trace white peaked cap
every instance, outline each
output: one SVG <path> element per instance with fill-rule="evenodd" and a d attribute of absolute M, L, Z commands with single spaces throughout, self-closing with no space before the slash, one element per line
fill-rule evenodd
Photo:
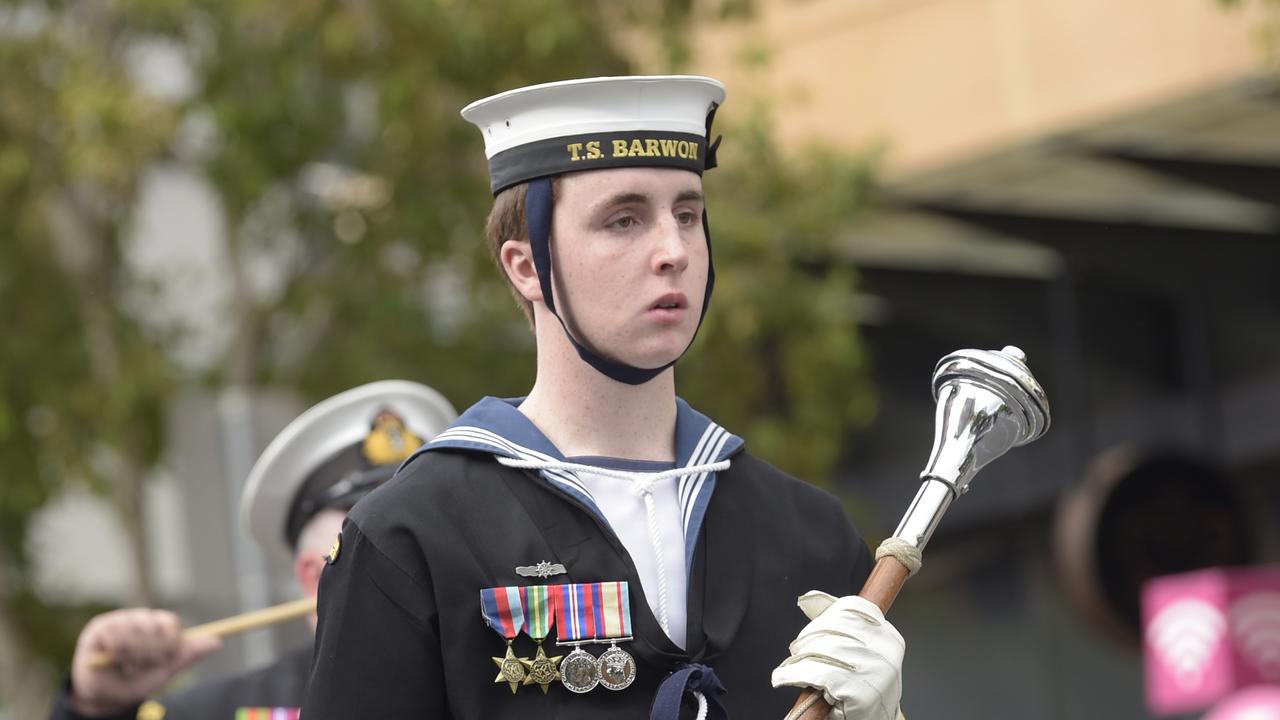
<path fill-rule="evenodd" d="M 495 194 L 506 187 L 535 177 L 601 167 L 648 165 L 689 166 L 699 172 L 705 167 L 709 114 L 725 100 L 725 86 L 717 80 L 701 76 L 632 76 L 578 79 L 536 85 L 508 91 L 472 103 L 461 111 L 462 116 L 482 131 Z M 677 158 L 654 154 L 647 156 L 657 162 L 643 162 L 633 153 L 620 163 L 608 151 L 612 141 L 657 138 L 703 142 L 701 153 L 684 153 Z M 585 151 L 572 155 L 565 152 L 568 145 L 604 140 L 605 148 L 599 157 L 587 158 Z"/>
<path fill-rule="evenodd" d="M 283 429 L 268 446 L 251 469 L 241 501 L 242 523 L 258 543 L 267 548 L 285 545 L 285 526 L 294 503 L 305 481 L 319 468 L 340 452 L 360 443 L 370 434 L 371 425 L 380 412 L 388 410 L 402 420 L 406 429 L 425 442 L 448 426 L 457 416 L 455 409 L 438 391 L 419 383 L 401 380 L 384 380 L 363 385 L 330 397 L 305 411 Z"/>

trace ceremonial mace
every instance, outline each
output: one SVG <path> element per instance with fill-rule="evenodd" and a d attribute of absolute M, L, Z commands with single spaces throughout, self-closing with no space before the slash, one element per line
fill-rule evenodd
<path fill-rule="evenodd" d="M 935 438 L 929 461 L 921 474 L 921 486 L 892 537 L 884 542 L 877 562 L 859 594 L 887 612 L 912 571 L 903 560 L 918 567 L 919 555 L 954 499 L 968 490 L 969 483 L 980 469 L 1012 448 L 1030 443 L 1045 434 L 1051 421 L 1046 394 L 1027 368 L 1025 355 L 1018 347 L 1008 346 L 999 351 L 961 350 L 944 357 L 935 368 L 931 387 L 936 401 Z M 786 720 L 825 720 L 832 709 L 818 690 L 805 690 L 787 715 Z"/>

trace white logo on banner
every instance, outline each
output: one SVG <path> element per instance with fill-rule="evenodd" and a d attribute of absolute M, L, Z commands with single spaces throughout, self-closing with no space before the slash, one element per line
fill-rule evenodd
<path fill-rule="evenodd" d="M 1213 651 L 1226 630 L 1226 621 L 1221 612 L 1211 604 L 1201 599 L 1183 599 L 1164 607 L 1152 620 L 1146 628 L 1146 639 L 1166 666 L 1172 669 L 1177 683 L 1186 691 L 1200 684 Z"/>
<path fill-rule="evenodd" d="M 1243 596 L 1231 605 L 1230 613 L 1233 636 L 1243 655 L 1252 662 L 1264 678 L 1270 681 L 1280 679 L 1280 592 L 1257 592 Z"/>

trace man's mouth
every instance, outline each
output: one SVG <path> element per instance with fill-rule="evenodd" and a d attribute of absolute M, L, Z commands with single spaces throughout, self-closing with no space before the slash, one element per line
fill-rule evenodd
<path fill-rule="evenodd" d="M 684 295 L 680 293 L 669 293 L 659 298 L 651 307 L 651 309 L 682 309 L 687 307 L 687 301 Z"/>

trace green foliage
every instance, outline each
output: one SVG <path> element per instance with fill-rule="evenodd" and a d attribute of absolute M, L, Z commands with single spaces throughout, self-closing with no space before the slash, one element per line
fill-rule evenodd
<path fill-rule="evenodd" d="M 89 467 L 88 456 L 101 444 L 135 444 L 142 462 L 152 462 L 158 454 L 159 398 L 166 393 L 167 362 L 135 323 L 117 314 L 126 280 L 119 271 L 119 228 L 134 194 L 138 174 L 162 149 L 172 117 L 131 90 L 122 75 L 89 41 L 50 33 L 30 39 L 12 39 L 0 45 L 0 67 L 7 68 L 0 92 L 0 201 L 7 222 L 0 225 L 0 307 L 5 307 L 6 339 L 0 358 L 0 447 L 4 448 L 6 482 L 0 488 L 6 501 L 0 503 L 0 532 L 8 550 L 19 548 L 26 515 L 69 475 L 108 483 Z M 77 227 L 57 237 L 50 225 L 55 215 Z M 103 385 L 120 365 L 132 371 L 120 384 Z M 15 551 L 11 560 L 25 567 L 23 554 Z"/>
<path fill-rule="evenodd" d="M 211 119 L 216 138 L 199 163 L 217 188 L 229 219 L 242 270 L 256 253 L 272 253 L 290 237 L 280 298 L 237 292 L 241 356 L 212 380 L 263 381 L 301 387 L 309 397 L 319 398 L 360 382 L 388 375 L 423 379 L 454 398 L 474 398 L 485 392 L 515 392 L 528 385 L 531 348 L 527 342 L 511 346 L 520 324 L 479 242 L 489 198 L 479 137 L 457 114 L 466 101 L 512 86 L 583 73 L 625 73 L 626 67 L 599 30 L 605 24 L 593 5 L 541 1 L 511 4 L 397 2 L 366 6 L 356 4 L 240 2 L 231 9 L 213 2 L 197 12 L 180 5 L 159 7 L 148 18 L 154 28 L 177 28 L 182 46 L 197 48 L 194 59 L 200 90 L 186 105 L 186 112 Z M 299 179 L 318 161 L 352 169 L 380 189 L 367 202 L 317 197 L 300 188 Z M 441 318 L 438 303 L 424 302 L 424 283 L 447 272 L 456 277 L 457 317 Z M 265 213 L 268 202 L 280 209 Z"/>
<path fill-rule="evenodd" d="M 131 511 L 130 472 L 118 463 L 103 463 L 102 458 L 128 458 L 131 465 L 150 466 L 161 451 L 160 417 L 170 378 L 164 352 L 119 310 L 127 279 L 120 273 L 120 227 L 134 198 L 139 171 L 163 152 L 173 125 L 173 114 L 136 92 L 123 72 L 116 48 L 74 22 L 0 40 L 0 216 L 0 308 L 4 308 L 5 338 L 0 344 L 0 597 L 0 611 L 16 619 L 24 648 L 34 656 L 66 658 L 84 615 L 37 602 L 30 586 L 30 563 L 24 544 L 30 517 L 72 479 L 109 492 L 127 518 Z"/>
<path fill-rule="evenodd" d="M 24 633 L 30 637 L 32 655 L 42 658 L 71 658 L 81 629 L 94 616 L 113 608 L 98 604 L 71 605 L 52 603 L 28 590 L 13 592 L 7 600 L 12 614 L 23 622 Z M 65 662 L 58 670 L 65 672 Z"/>
<path fill-rule="evenodd" d="M 744 126 L 723 128 L 726 138 L 720 154 L 720 168 L 708 173 L 705 180 L 717 275 L 715 296 L 694 352 L 681 365 L 677 375 L 682 395 L 746 438 L 756 454 L 809 481 L 824 484 L 851 432 L 869 422 L 876 407 L 856 322 L 854 299 L 857 273 L 850 267 L 824 263 L 841 225 L 867 205 L 871 186 L 868 163 L 813 147 L 789 157 L 771 140 L 768 105 L 759 105 Z"/>

